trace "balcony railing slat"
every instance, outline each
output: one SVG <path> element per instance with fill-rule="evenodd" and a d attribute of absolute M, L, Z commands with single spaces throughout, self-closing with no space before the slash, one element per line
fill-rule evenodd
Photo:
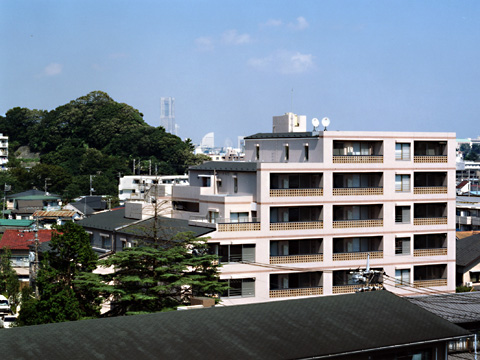
<path fill-rule="evenodd" d="M 446 163 L 448 162 L 448 158 L 446 155 L 432 156 L 425 156 L 415 155 L 414 158 L 414 163 Z"/>
<path fill-rule="evenodd" d="M 309 254 L 307 255 L 299 255 L 277 256 L 270 256 L 270 264 L 282 264 L 295 263 L 318 262 L 322 262 L 323 260 L 323 254 Z"/>
<path fill-rule="evenodd" d="M 288 297 L 307 296 L 318 295 L 322 295 L 323 293 L 323 288 L 321 287 L 311 287 L 313 288 L 308 288 L 288 289 L 270 290 L 270 298 Z"/>
<path fill-rule="evenodd" d="M 430 280 L 415 280 L 414 283 L 414 287 L 418 288 L 421 287 L 432 287 L 443 286 L 447 286 L 447 279 L 434 279 Z"/>
<path fill-rule="evenodd" d="M 414 218 L 414 225 L 440 225 L 447 224 L 447 217 L 436 217 L 432 218 Z"/>
<path fill-rule="evenodd" d="M 414 194 L 447 194 L 448 190 L 449 189 L 445 186 L 436 186 L 434 187 L 414 187 Z"/>
<path fill-rule="evenodd" d="M 338 294 L 353 293 L 357 291 L 355 290 L 359 288 L 359 285 L 343 285 L 339 286 L 333 286 L 332 289 L 332 293 L 334 294 Z"/>
<path fill-rule="evenodd" d="M 370 255 L 370 259 L 382 259 L 383 257 L 383 251 L 373 251 L 369 252 L 361 252 L 339 253 L 334 253 L 333 256 L 333 261 L 339 261 L 358 260 L 363 260 L 367 259 L 368 255 Z"/>
<path fill-rule="evenodd" d="M 383 219 L 374 219 L 372 220 L 341 220 L 333 221 L 333 228 L 339 229 L 340 228 L 349 228 L 370 227 L 382 227 L 383 225 Z"/>
<path fill-rule="evenodd" d="M 414 252 L 414 257 L 431 256 L 447 255 L 447 248 L 433 248 L 431 249 L 415 249 Z"/>
<path fill-rule="evenodd" d="M 383 156 L 381 155 L 334 155 L 333 158 L 333 163 L 341 163 L 339 164 L 346 163 L 383 163 Z"/>
<path fill-rule="evenodd" d="M 383 195 L 383 188 L 377 187 L 378 188 L 371 187 L 373 188 L 334 188 L 333 191 L 333 195 L 336 196 L 347 196 L 354 195 L 358 196 L 367 195 Z"/>
<path fill-rule="evenodd" d="M 286 222 L 274 223 L 270 223 L 270 230 L 272 231 L 285 230 L 298 230 L 319 229 L 323 229 L 323 221 L 305 221 L 303 222 Z"/>
<path fill-rule="evenodd" d="M 323 196 L 323 189 L 321 188 L 312 188 L 308 189 L 270 189 L 270 197 L 294 197 L 296 196 L 300 197 L 317 196 Z"/>

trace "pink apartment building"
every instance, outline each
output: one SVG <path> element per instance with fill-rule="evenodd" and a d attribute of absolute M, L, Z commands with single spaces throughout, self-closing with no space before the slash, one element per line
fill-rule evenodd
<path fill-rule="evenodd" d="M 211 250 L 219 255 L 222 264 L 221 279 L 230 283 L 230 289 L 221 297 L 224 305 L 269 301 L 275 299 L 349 293 L 359 286 L 353 282 L 351 271 L 365 266 L 368 253 L 371 267 L 386 272 L 383 283 L 386 289 L 401 295 L 415 295 L 415 287 L 447 292 L 455 292 L 455 133 L 365 132 L 341 131 L 306 131 L 306 118 L 289 113 L 273 119 L 273 132 L 256 134 L 245 138 L 245 162 L 209 162 L 189 169 L 189 186 L 172 188 L 173 217 L 188 219 L 190 224 L 213 228 L 210 237 Z"/>

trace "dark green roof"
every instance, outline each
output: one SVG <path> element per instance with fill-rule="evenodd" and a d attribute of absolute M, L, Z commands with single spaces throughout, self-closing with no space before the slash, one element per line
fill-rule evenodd
<path fill-rule="evenodd" d="M 199 165 L 188 168 L 191 170 L 197 170 L 220 171 L 228 171 L 249 172 L 255 172 L 257 169 L 257 163 L 253 162 L 247 162 L 235 161 L 231 162 L 223 161 L 210 161 Z"/>
<path fill-rule="evenodd" d="M 311 132 L 287 132 L 285 133 L 259 133 L 249 136 L 245 137 L 245 139 L 262 139 L 283 138 L 318 138 L 320 132 L 315 135 Z"/>
<path fill-rule="evenodd" d="M 253 304 L 119 317 L 15 328 L 2 331 L 0 338 L 3 359 L 15 359 L 170 359 L 301 359 L 315 357 L 325 357 L 337 354 L 350 354 L 352 359 L 355 353 L 394 346 L 403 346 L 456 338 L 469 335 L 467 331 L 387 291 L 372 292 Z"/>
<path fill-rule="evenodd" d="M 77 222 L 80 225 L 85 228 L 90 228 L 103 230 L 112 231 L 120 227 L 138 222 L 138 219 L 133 219 L 125 218 L 125 208 L 123 207 L 121 208 L 113 209 L 109 211 L 94 214 L 84 219 Z"/>
<path fill-rule="evenodd" d="M 188 220 L 168 218 L 166 217 L 158 217 L 156 221 L 156 226 L 154 226 L 154 219 L 151 218 L 128 226 L 117 232 L 133 235 L 150 237 L 154 236 L 153 231 L 154 227 L 158 231 L 157 236 L 165 240 L 171 239 L 177 234 L 181 232 L 193 232 L 196 237 L 203 236 L 215 230 L 214 228 L 198 226 L 193 226 L 188 224 Z"/>

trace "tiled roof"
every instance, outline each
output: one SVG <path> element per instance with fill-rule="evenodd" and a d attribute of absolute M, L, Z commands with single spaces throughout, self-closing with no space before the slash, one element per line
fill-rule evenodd
<path fill-rule="evenodd" d="M 71 218 L 75 215 L 75 211 L 63 210 L 54 210 L 50 211 L 38 210 L 32 215 L 35 217 L 42 217 L 40 218 L 50 217 L 54 218 L 63 217 Z"/>
<path fill-rule="evenodd" d="M 102 230 L 113 231 L 118 228 L 124 226 L 138 222 L 138 219 L 133 219 L 125 218 L 125 209 L 123 206 L 122 208 L 112 209 L 112 210 L 94 214 L 84 219 L 77 222 L 80 225 L 85 228 L 89 228 Z"/>
<path fill-rule="evenodd" d="M 464 180 L 460 182 L 456 187 L 457 189 L 461 189 L 462 188 L 467 184 L 470 183 L 466 180 Z"/>
<path fill-rule="evenodd" d="M 255 172 L 257 169 L 257 163 L 253 162 L 233 161 L 234 162 L 224 161 L 210 161 L 199 165 L 195 166 L 189 168 L 189 170 L 198 170 L 221 171 L 228 171 L 249 172 Z"/>
<path fill-rule="evenodd" d="M 352 358 L 357 354 L 365 351 L 447 340 L 469 335 L 469 332 L 387 291 L 378 291 L 336 296 L 330 296 L 193 310 L 163 312 L 145 315 L 127 316 L 14 328 L 2 332 L 0 339 L 2 358 L 31 359 L 161 359 L 298 359 L 327 357 L 331 355 L 348 354 Z"/>
<path fill-rule="evenodd" d="M 420 296 L 406 298 L 411 302 L 453 323 L 458 324 L 480 321 L 480 292 L 474 291 L 475 292 L 458 293 L 438 295 Z"/>
<path fill-rule="evenodd" d="M 474 263 L 480 261 L 480 234 L 476 234 L 471 236 L 456 240 L 456 262 L 457 266 L 462 266 L 464 267 Z"/>
<path fill-rule="evenodd" d="M 5 232 L 0 240 L 0 249 L 6 247 L 13 250 L 28 250 L 30 245 L 34 244 L 34 231 L 5 230 Z M 38 238 L 40 243 L 42 243 L 50 241 L 53 230 L 41 229 L 38 232 Z"/>

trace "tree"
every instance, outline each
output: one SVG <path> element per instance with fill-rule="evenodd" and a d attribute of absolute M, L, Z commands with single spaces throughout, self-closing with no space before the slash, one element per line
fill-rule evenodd
<path fill-rule="evenodd" d="M 90 245 L 89 237 L 82 227 L 72 222 L 59 226 L 54 226 L 55 231 L 49 244 L 51 248 L 44 255 L 37 278 L 40 299 L 28 298 L 22 305 L 18 321 L 20 325 L 28 325 L 77 320 L 87 317 L 98 317 L 101 300 L 91 288 L 86 288 L 75 283 L 75 279 L 85 273 L 89 273 L 96 268 L 97 258 Z"/>
<path fill-rule="evenodd" d="M 2 294 L 9 298 L 14 308 L 18 302 L 19 294 L 19 290 L 20 286 L 19 281 L 17 274 L 13 268 L 11 264 L 11 249 L 4 247 L 0 256 L 0 294 Z"/>
<path fill-rule="evenodd" d="M 225 291 L 226 285 L 218 280 L 218 268 L 216 255 L 208 255 L 206 238 L 195 238 L 194 234 L 190 232 L 176 234 L 170 241 L 146 242 L 137 247 L 125 249 L 100 262 L 100 264 L 107 267 L 112 266 L 116 269 L 114 273 L 103 276 L 103 285 L 99 290 L 105 296 L 114 298 L 114 315 L 121 315 L 148 312 L 164 311 L 175 308 L 180 305 L 189 303 L 191 296 L 210 296 Z"/>

